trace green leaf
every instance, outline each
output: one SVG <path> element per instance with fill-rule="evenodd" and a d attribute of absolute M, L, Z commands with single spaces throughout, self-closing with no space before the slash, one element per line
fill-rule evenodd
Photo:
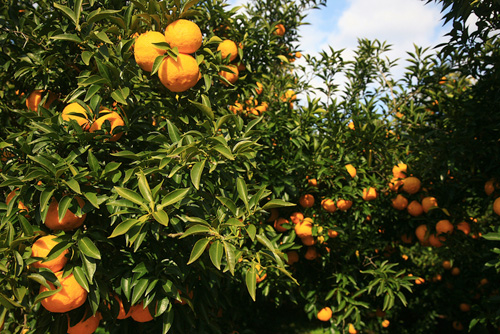
<path fill-rule="evenodd" d="M 225 225 L 237 227 L 244 227 L 245 225 L 238 219 L 234 218 L 230 218 L 230 219 L 226 221 L 226 222 L 222 224 Z"/>
<path fill-rule="evenodd" d="M 193 247 L 192 252 L 191 250 L 190 258 L 187 264 L 189 265 L 190 264 L 197 260 L 203 253 L 205 251 L 206 247 L 210 241 L 210 238 L 205 238 L 197 241 Z"/>
<path fill-rule="evenodd" d="M 77 16 L 76 16 L 75 12 L 68 7 L 55 2 L 53 2 L 53 6 L 63 12 L 67 17 L 71 19 L 75 26 L 78 26 Z"/>
<path fill-rule="evenodd" d="M 27 157 L 31 160 L 39 164 L 48 171 L 54 176 L 56 175 L 56 170 L 54 164 L 48 160 L 40 156 L 32 156 L 28 155 Z"/>
<path fill-rule="evenodd" d="M 229 198 L 220 196 L 215 197 L 225 206 L 230 210 L 233 215 L 236 215 L 236 206 L 234 202 Z"/>
<path fill-rule="evenodd" d="M 161 224 L 165 226 L 168 226 L 169 222 L 169 217 L 167 213 L 163 210 L 159 210 L 157 211 L 152 213 L 153 216 L 156 221 Z"/>
<path fill-rule="evenodd" d="M 243 178 L 239 177 L 237 180 L 237 189 L 239 197 L 245 204 L 247 207 L 247 211 L 248 209 L 248 195 L 247 186 Z"/>
<path fill-rule="evenodd" d="M 255 265 L 252 265 L 247 271 L 245 280 L 248 291 L 253 301 L 257 300 L 256 299 L 256 272 Z"/>
<path fill-rule="evenodd" d="M 177 143 L 180 140 L 181 136 L 179 131 L 177 127 L 172 123 L 168 120 L 167 121 L 167 127 L 169 136 L 173 143 Z"/>
<path fill-rule="evenodd" d="M 234 160 L 234 157 L 229 148 L 225 146 L 221 145 L 217 145 L 212 148 L 214 149 L 227 158 L 231 160 Z"/>
<path fill-rule="evenodd" d="M 246 229 L 247 232 L 252 241 L 254 241 L 256 236 L 257 230 L 255 226 L 256 225 L 251 224 L 247 226 Z"/>
<path fill-rule="evenodd" d="M 89 237 L 83 237 L 78 241 L 78 245 L 81 252 L 90 257 L 96 259 L 101 259 L 101 257 L 100 253 L 98 249 Z"/>
<path fill-rule="evenodd" d="M 136 204 L 141 205 L 145 205 L 144 199 L 136 192 L 132 190 L 126 188 L 118 187 L 115 186 L 114 188 L 117 193 L 122 197 Z"/>
<path fill-rule="evenodd" d="M 195 101 L 189 100 L 189 102 L 200 110 L 208 117 L 212 120 L 214 120 L 214 114 L 211 108 L 210 107 L 203 104 Z"/>
<path fill-rule="evenodd" d="M 67 181 L 65 180 L 63 180 L 63 183 L 67 185 L 70 189 L 79 194 L 81 194 L 81 191 L 79 183 L 75 180 L 73 179 L 71 179 Z"/>
<path fill-rule="evenodd" d="M 210 233 L 211 231 L 210 227 L 203 225 L 197 224 L 187 229 L 180 238 L 184 238 L 191 235 L 197 234 L 201 234 Z"/>
<path fill-rule="evenodd" d="M 202 160 L 194 164 L 191 170 L 190 175 L 191 181 L 194 187 L 198 190 L 199 188 L 201 178 L 205 164 L 206 160 Z"/>
<path fill-rule="evenodd" d="M 272 199 L 261 208 L 265 210 L 274 208 L 287 207 L 296 206 L 296 204 L 294 203 L 287 202 L 280 199 Z"/>
<path fill-rule="evenodd" d="M 484 234 L 482 237 L 487 240 L 494 241 L 500 241 L 500 233 L 490 232 L 491 233 Z"/>
<path fill-rule="evenodd" d="M 88 51 L 83 51 L 81 55 L 82 61 L 88 66 L 90 63 L 90 61 L 94 54 L 92 52 Z"/>
<path fill-rule="evenodd" d="M 90 283 L 93 282 L 93 278 L 96 271 L 97 267 L 95 259 L 87 257 L 81 252 L 80 251 L 80 256 L 85 269 L 85 271 L 87 278 Z"/>
<path fill-rule="evenodd" d="M 109 38 L 106 33 L 101 31 L 102 32 L 96 32 L 95 35 L 98 39 L 104 42 L 109 44 L 113 44 L 113 43 Z"/>
<path fill-rule="evenodd" d="M 93 192 L 86 192 L 83 194 L 85 197 L 92 205 L 93 206 L 98 209 L 99 207 L 99 205 L 97 197 L 95 193 Z"/>
<path fill-rule="evenodd" d="M 219 270 L 220 270 L 221 263 L 223 254 L 223 244 L 219 240 L 215 240 L 210 246 L 209 251 L 209 255 L 212 262 L 215 267 Z"/>
<path fill-rule="evenodd" d="M 154 201 L 150 187 L 146 178 L 143 172 L 141 170 L 140 172 L 136 174 L 138 179 L 138 184 L 139 190 L 141 194 L 146 200 L 152 204 Z"/>
<path fill-rule="evenodd" d="M 126 233 L 133 227 L 141 221 L 137 219 L 127 219 L 119 224 L 113 231 L 111 235 L 107 238 L 113 238 Z"/>
<path fill-rule="evenodd" d="M 55 35 L 50 37 L 51 39 L 58 40 L 65 40 L 74 42 L 78 43 L 82 43 L 83 41 L 75 34 L 58 34 L 60 35 Z"/>
<path fill-rule="evenodd" d="M 278 55 L 277 57 L 282 61 L 285 63 L 289 63 L 289 61 L 286 57 L 282 55 Z"/>
<path fill-rule="evenodd" d="M 172 307 L 170 310 L 165 313 L 164 313 L 163 317 L 162 334 L 167 334 L 172 326 L 174 318 L 174 311 Z"/>
<path fill-rule="evenodd" d="M 73 274 L 75 278 L 79 284 L 81 286 L 88 292 L 90 291 L 88 282 L 83 269 L 80 267 L 74 267 L 73 270 Z"/>
<path fill-rule="evenodd" d="M 164 55 L 160 55 L 155 58 L 152 69 L 151 74 L 152 75 L 156 74 L 160 67 L 164 59 L 168 57 Z"/>
<path fill-rule="evenodd" d="M 167 206 L 174 204 L 181 200 L 185 198 L 188 193 L 190 189 L 191 188 L 185 188 L 183 189 L 177 189 L 171 192 L 164 196 L 160 205 L 159 206 L 160 210 Z"/>
<path fill-rule="evenodd" d="M 116 101 L 124 105 L 128 105 L 127 104 L 126 98 L 127 100 L 129 93 L 130 95 L 130 89 L 126 87 L 115 90 L 111 93 L 111 97 Z"/>
<path fill-rule="evenodd" d="M 235 264 L 236 262 L 235 251 L 235 246 L 225 241 L 223 241 L 224 248 L 226 256 L 227 265 L 230 272 L 234 277 Z"/>
<path fill-rule="evenodd" d="M 132 298 L 131 303 L 133 305 L 138 304 L 139 300 L 143 299 L 144 292 L 145 292 L 149 282 L 148 281 L 147 279 L 141 279 L 137 282 L 136 282 L 133 288 Z"/>

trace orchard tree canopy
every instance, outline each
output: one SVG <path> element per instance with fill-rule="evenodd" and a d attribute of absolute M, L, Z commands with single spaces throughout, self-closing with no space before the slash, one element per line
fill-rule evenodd
<path fill-rule="evenodd" d="M 299 28 L 307 22 L 307 13 L 327 5 L 325 0 L 253 0 L 241 11 L 221 0 L 4 1 L 0 6 L 0 176 L 2 200 L 0 204 L 0 330 L 4 333 L 292 333 L 304 326 L 325 333 L 497 333 L 500 329 L 500 146 L 499 1 L 435 1 L 442 5 L 444 21 L 453 21 L 449 44 L 435 49 L 423 45 L 407 51 L 409 64 L 400 78 L 390 72 L 399 60 L 387 59 L 388 41 L 359 39 L 353 58 L 348 60 L 334 45 L 314 56 L 299 47 Z M 474 13 L 477 27 L 467 29 L 466 20 Z"/>

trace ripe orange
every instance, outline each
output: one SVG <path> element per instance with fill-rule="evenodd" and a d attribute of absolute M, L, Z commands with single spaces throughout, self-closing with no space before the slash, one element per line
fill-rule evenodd
<path fill-rule="evenodd" d="M 313 195 L 309 194 L 303 194 L 299 199 L 299 203 L 302 207 L 307 208 L 311 208 L 314 204 L 315 200 Z"/>
<path fill-rule="evenodd" d="M 405 210 L 408 205 L 408 201 L 402 194 L 398 194 L 396 198 L 392 199 L 392 207 L 398 210 Z"/>
<path fill-rule="evenodd" d="M 117 301 L 119 308 L 119 312 L 116 318 L 120 320 L 125 319 L 131 316 L 131 308 L 127 313 L 125 310 L 122 300 L 118 295 L 114 294 L 113 293 L 113 298 Z M 111 304 L 105 302 L 109 309 L 111 309 Z"/>
<path fill-rule="evenodd" d="M 68 105 L 63 109 L 62 114 L 62 118 L 63 120 L 68 122 L 73 119 L 85 130 L 88 130 L 90 126 L 89 123 L 88 115 L 86 113 L 85 108 L 84 108 L 79 104 L 77 102 L 73 102 Z"/>
<path fill-rule="evenodd" d="M 297 224 L 301 223 L 304 219 L 304 215 L 300 212 L 294 212 L 290 217 L 291 221 L 295 224 Z"/>
<path fill-rule="evenodd" d="M 317 258 L 318 256 L 318 254 L 316 248 L 313 246 L 309 246 L 307 249 L 307 250 L 304 257 L 308 260 L 313 260 Z"/>
<path fill-rule="evenodd" d="M 275 26 L 275 29 L 273 33 L 274 34 L 278 36 L 282 36 L 284 35 L 286 31 L 284 25 L 280 23 Z"/>
<path fill-rule="evenodd" d="M 195 86 L 200 78 L 200 74 L 199 67 L 196 61 L 192 56 L 180 53 L 177 57 L 177 61 L 171 57 L 168 57 L 164 59 L 159 68 L 158 73 L 159 78 L 163 85 L 169 90 L 173 92 L 183 92 Z"/>
<path fill-rule="evenodd" d="M 335 202 L 331 199 L 323 199 L 321 203 L 322 208 L 328 212 L 332 213 L 336 211 L 337 208 L 336 207 Z"/>
<path fill-rule="evenodd" d="M 216 51 L 220 51 L 222 56 L 222 59 L 226 59 L 229 55 L 229 60 L 230 62 L 234 60 L 238 55 L 238 50 L 237 46 L 235 42 L 231 40 L 223 40 L 219 45 Z"/>
<path fill-rule="evenodd" d="M 92 133 L 102 129 L 105 121 L 109 121 L 111 128 L 110 128 L 112 136 L 109 141 L 115 142 L 120 139 L 124 132 L 115 133 L 114 129 L 117 127 L 121 127 L 126 126 L 122 118 L 118 113 L 114 111 L 110 111 L 107 109 L 102 109 L 101 112 L 109 112 L 98 118 L 92 125 L 89 130 Z"/>
<path fill-rule="evenodd" d="M 323 321 L 329 321 L 331 318 L 333 313 L 330 307 L 323 307 L 317 314 L 317 316 L 318 320 Z"/>
<path fill-rule="evenodd" d="M 279 218 L 279 213 L 278 209 L 274 208 L 273 208 L 271 209 L 270 210 L 270 215 L 266 220 L 266 222 L 273 222 L 277 219 Z"/>
<path fill-rule="evenodd" d="M 315 244 L 316 242 L 315 238 L 312 236 L 306 236 L 301 238 L 302 243 L 307 246 L 311 246 Z"/>
<path fill-rule="evenodd" d="M 260 82 L 256 82 L 256 84 L 257 88 L 255 90 L 258 95 L 262 94 L 263 90 L 263 86 Z"/>
<path fill-rule="evenodd" d="M 355 130 L 355 126 L 352 120 L 350 123 L 349 121 L 348 127 L 349 129 L 354 130 Z"/>
<path fill-rule="evenodd" d="M 430 246 L 438 248 L 443 246 L 443 242 L 442 244 L 441 239 L 436 236 L 436 234 L 430 234 L 428 238 L 428 242 L 430 245 Z"/>
<path fill-rule="evenodd" d="M 353 324 L 349 323 L 348 326 L 348 333 L 351 334 L 357 334 L 358 332 L 355 328 Z"/>
<path fill-rule="evenodd" d="M 148 322 L 154 319 L 150 312 L 148 307 L 144 307 L 144 303 L 142 302 L 139 304 L 135 305 L 131 307 L 130 312 L 131 316 L 135 321 L 140 322 Z"/>
<path fill-rule="evenodd" d="M 440 220 L 436 225 L 436 233 L 439 237 L 440 234 L 450 234 L 453 232 L 454 228 L 454 227 L 449 220 Z"/>
<path fill-rule="evenodd" d="M 308 180 L 308 186 L 316 187 L 318 186 L 318 182 L 317 179 L 313 178 L 312 178 Z"/>
<path fill-rule="evenodd" d="M 403 179 L 406 178 L 407 166 L 407 165 L 403 163 L 399 163 L 399 164 L 393 167 L 392 172 L 394 177 L 397 178 Z"/>
<path fill-rule="evenodd" d="M 335 238 L 340 234 L 337 231 L 330 229 L 329 228 L 328 233 L 327 231 L 329 237 L 331 238 Z"/>
<path fill-rule="evenodd" d="M 37 257 L 46 258 L 49 252 L 59 243 L 53 240 L 58 237 L 54 235 L 49 235 L 38 238 L 32 246 L 32 257 Z M 33 263 L 33 266 L 37 268 L 47 268 L 54 272 L 58 272 L 64 267 L 68 260 L 66 256 L 69 252 L 66 248 L 59 256 L 52 260 L 44 262 L 40 261 Z"/>
<path fill-rule="evenodd" d="M 390 182 L 389 183 L 389 187 L 391 191 L 397 192 L 399 189 L 403 184 L 403 180 L 401 180 L 398 178 L 394 178 L 396 177 L 392 178 Z"/>
<path fill-rule="evenodd" d="M 458 224 L 457 225 L 457 230 L 463 231 L 462 232 L 466 235 L 468 235 L 471 231 L 471 227 L 469 223 L 464 221 L 463 221 Z"/>
<path fill-rule="evenodd" d="M 355 177 L 357 173 L 356 169 L 353 165 L 349 164 L 345 166 L 345 167 L 350 175 L 352 179 L 353 178 Z"/>
<path fill-rule="evenodd" d="M 493 179 L 487 180 L 484 186 L 484 190 L 487 195 L 488 196 L 489 196 L 493 193 L 495 189 L 495 184 L 494 186 L 495 180 Z"/>
<path fill-rule="evenodd" d="M 287 252 L 287 259 L 288 257 L 287 264 L 290 265 L 291 265 L 299 261 L 299 257 L 298 252 L 293 250 L 294 251 L 291 251 Z"/>
<path fill-rule="evenodd" d="M 18 189 L 18 188 L 10 192 L 6 198 L 6 205 L 9 205 L 10 201 L 13 199 L 16 194 L 16 192 Z M 20 210 L 29 211 L 27 207 L 26 207 L 22 201 L 19 201 L 18 204 L 18 209 Z"/>
<path fill-rule="evenodd" d="M 432 207 L 438 207 L 437 201 L 436 198 L 432 197 L 426 197 L 421 200 L 423 210 L 426 214 Z"/>
<path fill-rule="evenodd" d="M 84 319 L 86 315 L 84 317 L 81 321 L 74 325 L 75 326 L 70 327 L 70 319 L 68 315 L 68 329 L 67 333 L 70 334 L 90 334 L 95 332 L 99 326 L 100 321 L 102 318 L 101 314 L 98 311 L 95 315 L 91 316 L 85 320 Z"/>
<path fill-rule="evenodd" d="M 493 206 L 493 211 L 498 215 L 500 215 L 500 197 L 499 197 L 494 201 Z"/>
<path fill-rule="evenodd" d="M 295 225 L 294 229 L 296 234 L 299 238 L 303 238 L 308 236 L 312 236 L 312 231 L 313 223 L 312 219 L 308 218 L 305 218 L 303 222 Z"/>
<path fill-rule="evenodd" d="M 264 281 L 267 276 L 267 273 L 263 273 L 263 270 L 259 264 L 258 264 L 254 267 L 257 269 L 258 273 L 256 273 L 256 283 L 260 283 L 260 282 Z"/>
<path fill-rule="evenodd" d="M 346 211 L 352 207 L 353 203 L 351 200 L 338 199 L 336 205 L 339 210 Z"/>
<path fill-rule="evenodd" d="M 460 269 L 457 267 L 453 267 L 451 271 L 451 274 L 454 276 L 458 276 L 460 273 Z"/>
<path fill-rule="evenodd" d="M 156 57 L 164 55 L 166 51 L 155 46 L 153 43 L 165 42 L 165 37 L 162 33 L 155 31 L 147 31 L 136 38 L 134 46 L 134 54 L 135 60 L 139 67 L 145 71 L 150 72 L 152 71 L 154 62 Z"/>
<path fill-rule="evenodd" d="M 409 194 L 414 194 L 418 192 L 420 190 L 421 186 L 421 182 L 418 178 L 414 177 L 408 177 L 403 180 L 403 191 L 407 192 Z"/>
<path fill-rule="evenodd" d="M 54 274 L 58 279 L 61 285 L 61 290 L 58 292 L 46 298 L 41 301 L 42 306 L 49 311 L 55 313 L 63 313 L 68 312 L 83 305 L 87 297 L 87 291 L 79 285 L 72 273 L 71 274 L 63 278 L 63 271 L 59 271 Z M 41 285 L 40 290 L 40 294 L 46 291 L 50 291 L 45 286 Z M 50 290 L 56 290 L 55 286 L 49 282 Z"/>
<path fill-rule="evenodd" d="M 383 328 L 387 328 L 390 324 L 390 321 L 386 319 L 382 321 L 382 326 Z"/>
<path fill-rule="evenodd" d="M 414 241 L 413 240 L 412 236 L 407 234 L 403 234 L 401 237 L 402 242 L 406 244 L 410 244 Z"/>
<path fill-rule="evenodd" d="M 39 104 L 41 103 L 42 97 L 44 90 L 33 90 L 29 95 L 26 100 L 26 106 L 29 110 L 37 112 Z M 53 102 L 57 99 L 57 96 L 51 92 L 49 92 L 49 96 L 47 97 L 46 101 L 43 106 L 43 107 L 48 109 Z"/>
<path fill-rule="evenodd" d="M 461 303 L 459 306 L 460 310 L 463 312 L 469 312 L 471 308 L 469 304 L 467 303 Z"/>
<path fill-rule="evenodd" d="M 428 236 L 426 236 L 427 232 L 427 225 L 423 224 L 422 224 L 418 226 L 415 231 L 415 236 L 416 234 L 417 238 L 422 245 L 426 244 L 428 241 Z"/>
<path fill-rule="evenodd" d="M 451 262 L 447 260 L 446 260 L 442 262 L 442 265 L 445 270 L 450 270 L 452 267 Z"/>
<path fill-rule="evenodd" d="M 232 84 L 233 84 L 238 80 L 239 76 L 239 72 L 236 65 L 227 65 L 230 71 L 227 71 L 223 70 L 219 72 L 219 75 L 226 79 L 228 81 Z M 229 85 L 226 82 L 221 80 L 225 85 Z"/>
<path fill-rule="evenodd" d="M 456 331 L 461 331 L 465 328 L 464 327 L 460 321 L 453 321 L 452 325 L 453 329 L 458 330 Z"/>
<path fill-rule="evenodd" d="M 363 194 L 362 196 L 363 200 L 368 201 L 370 201 L 376 199 L 378 195 L 376 189 L 372 187 L 368 187 L 370 188 L 364 188 L 363 190 Z"/>
<path fill-rule="evenodd" d="M 53 197 L 48 209 L 47 215 L 45 220 L 45 224 L 49 229 L 54 230 L 60 230 L 67 231 L 75 229 L 81 226 L 85 220 L 87 214 L 84 214 L 80 217 L 77 216 L 72 212 L 68 209 L 63 218 L 60 221 L 58 216 L 59 212 L 58 206 L 59 204 L 57 200 Z M 81 209 L 85 203 L 80 197 L 76 196 L 75 197 Z"/>
<path fill-rule="evenodd" d="M 274 228 L 275 228 L 277 232 L 284 232 L 288 230 L 288 228 L 281 226 L 284 224 L 289 224 L 289 222 L 287 219 L 283 218 L 278 218 L 274 223 Z"/>
<path fill-rule="evenodd" d="M 201 47 L 202 43 L 202 34 L 200 29 L 198 25 L 191 21 L 183 19 L 179 19 L 171 23 L 166 27 L 164 35 L 164 40 L 169 44 L 171 48 L 177 47 L 179 52 L 183 54 L 190 54 L 195 52 Z"/>
<path fill-rule="evenodd" d="M 408 204 L 407 209 L 408 213 L 412 216 L 416 217 L 422 215 L 423 213 L 423 208 L 421 204 L 418 201 L 414 200 Z"/>

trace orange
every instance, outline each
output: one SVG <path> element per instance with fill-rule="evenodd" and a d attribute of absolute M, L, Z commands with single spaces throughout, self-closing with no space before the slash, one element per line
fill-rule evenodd
<path fill-rule="evenodd" d="M 398 194 L 396 198 L 392 199 L 392 207 L 398 210 L 405 210 L 408 205 L 408 201 L 403 195 L 399 194 Z"/>
<path fill-rule="evenodd" d="M 471 308 L 469 304 L 465 303 L 461 303 L 459 306 L 460 310 L 463 312 L 469 312 Z"/>
<path fill-rule="evenodd" d="M 277 219 L 279 218 L 279 213 L 278 209 L 274 208 L 270 209 L 270 216 L 268 217 L 266 221 L 269 222 L 273 222 Z"/>
<path fill-rule="evenodd" d="M 283 102 L 292 101 L 296 100 L 297 96 L 296 97 L 295 91 L 294 91 L 290 89 L 289 90 L 288 89 L 282 97 L 281 95 L 281 99 Z"/>
<path fill-rule="evenodd" d="M 424 283 L 425 283 L 425 279 L 420 277 L 419 277 L 415 280 L 415 284 L 420 285 Z"/>
<path fill-rule="evenodd" d="M 295 225 L 294 229 L 296 234 L 299 238 L 303 238 L 308 236 L 312 236 L 312 231 L 313 223 L 312 219 L 308 218 L 305 218 L 303 222 Z"/>
<path fill-rule="evenodd" d="M 256 82 L 256 84 L 257 88 L 255 90 L 258 95 L 262 94 L 263 90 L 263 86 L 260 82 Z"/>
<path fill-rule="evenodd" d="M 403 185 L 403 181 L 398 178 L 394 177 L 394 179 L 393 177 L 389 183 L 389 187 L 391 191 L 397 192 L 402 185 Z"/>
<path fill-rule="evenodd" d="M 373 200 L 377 198 L 377 192 L 375 188 L 371 187 L 367 188 L 364 188 L 363 190 L 363 194 L 362 196 L 363 200 L 368 201 L 369 201 Z"/>
<path fill-rule="evenodd" d="M 80 217 L 77 216 L 72 212 L 68 209 L 61 221 L 58 216 L 59 212 L 58 206 L 59 204 L 57 200 L 53 197 L 48 209 L 47 215 L 45 220 L 45 224 L 49 229 L 54 230 L 62 230 L 67 231 L 72 230 L 81 226 L 86 218 L 86 214 L 84 214 Z M 75 197 L 81 209 L 85 203 L 80 197 L 76 196 Z"/>
<path fill-rule="evenodd" d="M 461 322 L 459 321 L 453 321 L 452 326 L 455 330 L 460 331 L 462 331 L 464 328 Z"/>
<path fill-rule="evenodd" d="M 287 219 L 283 218 L 278 218 L 274 223 L 274 228 L 279 232 L 284 232 L 288 230 L 288 228 L 281 226 L 284 224 L 289 224 L 289 222 Z"/>
<path fill-rule="evenodd" d="M 148 322 L 154 319 L 150 312 L 148 307 L 144 307 L 144 303 L 142 301 L 141 303 L 131 307 L 130 312 L 131 316 L 135 321 L 140 322 Z"/>
<path fill-rule="evenodd" d="M 79 285 L 72 273 L 71 274 L 63 278 L 63 271 L 60 271 L 55 273 L 55 274 L 61 285 L 61 290 L 58 292 L 46 298 L 41 301 L 42 306 L 49 311 L 55 313 L 63 313 L 68 312 L 79 307 L 85 303 L 87 296 L 87 291 Z M 40 289 L 40 293 L 42 293 L 49 290 L 45 286 L 41 285 Z M 54 285 L 49 282 L 50 290 L 54 290 L 56 289 Z"/>
<path fill-rule="evenodd" d="M 114 111 L 110 111 L 104 108 L 101 112 L 109 112 L 99 117 L 92 125 L 89 130 L 92 133 L 96 131 L 101 130 L 105 122 L 109 120 L 111 128 L 110 128 L 112 136 L 109 140 L 114 142 L 120 139 L 124 132 L 114 133 L 114 129 L 117 127 L 121 127 L 126 126 L 122 118 L 118 113 Z"/>
<path fill-rule="evenodd" d="M 301 58 L 302 56 L 301 52 L 297 51 L 295 54 L 296 59 L 297 58 Z"/>
<path fill-rule="evenodd" d="M 454 227 L 449 220 L 440 220 L 436 225 L 436 233 L 439 237 L 440 234 L 450 234 L 453 232 L 454 228 Z"/>
<path fill-rule="evenodd" d="M 457 230 L 463 231 L 462 232 L 466 235 L 468 235 L 471 231 L 471 227 L 469 223 L 464 221 L 463 221 L 458 224 L 457 225 Z"/>
<path fill-rule="evenodd" d="M 421 204 L 418 201 L 414 200 L 408 204 L 407 209 L 408 213 L 412 216 L 416 217 L 422 215 L 423 213 L 423 208 Z"/>
<path fill-rule="evenodd" d="M 386 319 L 382 321 L 382 326 L 383 328 L 387 328 L 390 324 L 390 321 Z"/>
<path fill-rule="evenodd" d="M 299 199 L 299 203 L 302 207 L 307 208 L 311 208 L 314 204 L 315 200 L 313 195 L 309 194 L 303 194 Z"/>
<path fill-rule="evenodd" d="M 283 24 L 280 23 L 275 26 L 275 29 L 273 33 L 274 34 L 278 36 L 283 36 L 285 34 L 286 30 Z"/>
<path fill-rule="evenodd" d="M 494 192 L 495 188 L 495 179 L 491 179 L 487 181 L 486 182 L 484 186 L 484 190 L 487 195 L 488 196 L 489 196 Z"/>
<path fill-rule="evenodd" d="M 428 228 L 427 229 L 427 225 L 423 224 L 422 224 L 418 226 L 415 231 L 415 236 L 416 234 L 417 238 L 422 245 L 426 244 L 428 240 L 428 236 L 426 236 Z"/>
<path fill-rule="evenodd" d="M 100 321 L 102 318 L 101 314 L 98 311 L 95 315 L 91 316 L 85 320 L 84 319 L 86 315 L 84 317 L 81 321 L 74 325 L 75 326 L 70 327 L 70 319 L 68 315 L 68 329 L 67 333 L 70 334 L 90 334 L 95 332 L 99 326 Z"/>
<path fill-rule="evenodd" d="M 129 309 L 129 312 L 126 312 L 121 298 L 118 295 L 114 294 L 113 293 L 113 298 L 117 301 L 119 308 L 119 312 L 116 318 L 120 320 L 125 319 L 131 316 L 131 309 Z M 105 304 L 107 305 L 109 309 L 111 309 L 111 305 L 107 302 L 105 300 Z"/>
<path fill-rule="evenodd" d="M 288 257 L 287 264 L 290 265 L 291 265 L 299 261 L 299 256 L 297 251 L 291 251 L 287 252 L 287 259 Z"/>
<path fill-rule="evenodd" d="M 346 211 L 352 207 L 353 203 L 353 202 L 349 200 L 339 199 L 336 203 L 337 208 L 341 210 L 342 211 Z"/>
<path fill-rule="evenodd" d="M 10 201 L 14 198 L 18 189 L 18 188 L 10 192 L 6 198 L 6 205 L 9 205 Z M 29 211 L 27 207 L 26 207 L 22 201 L 19 201 L 18 204 L 18 209 L 21 210 Z"/>
<path fill-rule="evenodd" d="M 159 78 L 163 85 L 169 90 L 173 92 L 183 92 L 195 86 L 200 78 L 200 74 L 199 67 L 196 61 L 192 56 L 180 53 L 177 57 L 177 61 L 173 57 L 168 57 L 164 59 L 159 68 L 158 73 Z"/>
<path fill-rule="evenodd" d="M 178 48 L 179 53 L 186 54 L 190 54 L 195 52 L 201 47 L 202 43 L 202 34 L 200 29 L 198 25 L 191 21 L 183 19 L 179 19 L 171 23 L 166 27 L 164 35 L 164 40 L 169 44 L 172 49 L 176 47 Z"/>
<path fill-rule="evenodd" d="M 308 260 L 313 260 L 317 258 L 318 256 L 318 254 L 315 247 L 311 246 L 310 245 L 307 249 L 307 250 L 304 257 Z"/>
<path fill-rule="evenodd" d="M 443 242 L 442 244 L 441 239 L 436 236 L 436 234 L 430 234 L 428 238 L 428 242 L 430 245 L 430 246 L 438 248 L 443 246 Z"/>
<path fill-rule="evenodd" d="M 29 110 L 37 112 L 38 111 L 38 107 L 42 99 L 42 94 L 45 90 L 35 90 L 31 92 L 26 100 L 26 105 Z M 49 92 L 49 94 L 43 107 L 48 109 L 52 103 L 56 100 L 57 96 L 51 92 Z"/>
<path fill-rule="evenodd" d="M 62 118 L 63 120 L 68 122 L 73 119 L 74 120 L 85 130 L 88 130 L 90 126 L 89 123 L 88 115 L 86 113 L 85 108 L 76 102 L 73 102 L 65 107 L 62 112 Z"/>
<path fill-rule="evenodd" d="M 351 334 L 357 334 L 358 332 L 355 328 L 353 324 L 349 323 L 348 326 L 348 333 Z"/>
<path fill-rule="evenodd" d="M 354 178 L 355 177 L 357 173 L 356 169 L 353 165 L 349 164 L 345 166 L 346 169 L 351 177 L 352 178 Z"/>
<path fill-rule="evenodd" d="M 313 178 L 311 179 L 309 179 L 308 182 L 308 186 L 317 187 L 318 185 L 317 179 Z"/>
<path fill-rule="evenodd" d="M 313 236 L 306 236 L 301 238 L 302 243 L 307 246 L 311 246 L 315 244 L 316 242 Z"/>
<path fill-rule="evenodd" d="M 263 273 L 263 270 L 259 264 L 258 264 L 254 267 L 257 269 L 258 273 L 256 273 L 256 283 L 260 283 L 260 282 L 264 281 L 267 276 L 267 273 Z"/>
<path fill-rule="evenodd" d="M 403 191 L 407 192 L 409 194 L 414 194 L 418 192 L 420 190 L 421 186 L 421 182 L 418 178 L 414 177 L 408 177 L 403 180 Z"/>
<path fill-rule="evenodd" d="M 423 210 L 426 214 L 432 207 L 438 207 L 437 201 L 436 198 L 432 197 L 426 197 L 421 200 Z"/>
<path fill-rule="evenodd" d="M 399 164 L 393 167 L 392 172 L 394 177 L 403 179 L 406 178 L 407 166 L 407 165 L 403 163 L 399 163 Z"/>
<path fill-rule="evenodd" d="M 222 56 L 222 59 L 226 59 L 228 56 L 230 62 L 234 60 L 238 55 L 238 50 L 237 46 L 235 42 L 231 40 L 223 40 L 219 45 L 216 51 L 220 51 Z"/>
<path fill-rule="evenodd" d="M 413 240 L 412 236 L 407 234 L 403 234 L 401 237 L 401 241 L 406 244 L 410 244 L 414 241 Z"/>
<path fill-rule="evenodd" d="M 329 228 L 328 233 L 327 231 L 329 237 L 331 238 L 335 238 L 340 234 L 337 231 L 330 229 Z"/>
<path fill-rule="evenodd" d="M 134 46 L 134 54 L 135 60 L 139 67 L 145 71 L 150 72 L 152 71 L 154 62 L 157 57 L 165 54 L 166 50 L 161 49 L 155 46 L 153 43 L 165 42 L 165 37 L 162 33 L 154 31 L 147 31 L 136 38 Z"/>
<path fill-rule="evenodd" d="M 227 67 L 229 70 L 230 71 L 223 70 L 219 72 L 219 75 L 224 78 L 232 84 L 233 84 L 238 80 L 239 76 L 239 72 L 236 65 L 227 65 Z M 225 85 L 229 85 L 226 82 L 221 80 Z"/>
<path fill-rule="evenodd" d="M 329 321 L 331 318 L 333 313 L 330 307 L 323 307 L 317 314 L 317 316 L 318 320 L 323 321 Z"/>
<path fill-rule="evenodd" d="M 323 199 L 321 203 L 322 208 L 328 212 L 332 213 L 336 211 L 337 208 L 336 207 L 335 202 L 331 199 Z"/>
<path fill-rule="evenodd" d="M 54 235 L 48 235 L 40 238 L 36 240 L 32 247 L 32 257 L 37 257 L 46 258 L 49 252 L 59 243 L 53 240 L 58 237 Z M 47 268 L 54 272 L 58 272 L 64 267 L 68 260 L 66 256 L 69 252 L 66 248 L 59 256 L 52 260 L 44 262 L 39 261 L 32 264 L 37 268 Z"/>
<path fill-rule="evenodd" d="M 493 206 L 493 211 L 498 215 L 500 215 L 500 197 L 499 197 L 494 201 Z"/>
<path fill-rule="evenodd" d="M 348 125 L 348 128 L 352 130 L 355 130 L 355 126 L 352 120 Z"/>
<path fill-rule="evenodd" d="M 445 270 L 450 270 L 452 267 L 451 262 L 447 260 L 446 260 L 442 262 L 442 265 Z"/>
<path fill-rule="evenodd" d="M 460 269 L 457 267 L 453 267 L 451 271 L 451 274 L 454 276 L 458 276 L 460 273 Z"/>

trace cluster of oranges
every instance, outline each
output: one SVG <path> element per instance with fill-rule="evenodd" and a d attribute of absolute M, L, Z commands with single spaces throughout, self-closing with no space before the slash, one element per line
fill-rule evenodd
<path fill-rule="evenodd" d="M 251 96 L 242 103 L 237 100 L 234 104 L 228 107 L 229 110 L 235 114 L 248 115 L 260 116 L 261 115 L 268 110 L 269 104 L 266 102 L 259 102 L 256 96 Z M 257 95 L 261 95 L 264 89 L 263 85 L 259 82 L 256 82 L 256 87 L 255 91 Z"/>

